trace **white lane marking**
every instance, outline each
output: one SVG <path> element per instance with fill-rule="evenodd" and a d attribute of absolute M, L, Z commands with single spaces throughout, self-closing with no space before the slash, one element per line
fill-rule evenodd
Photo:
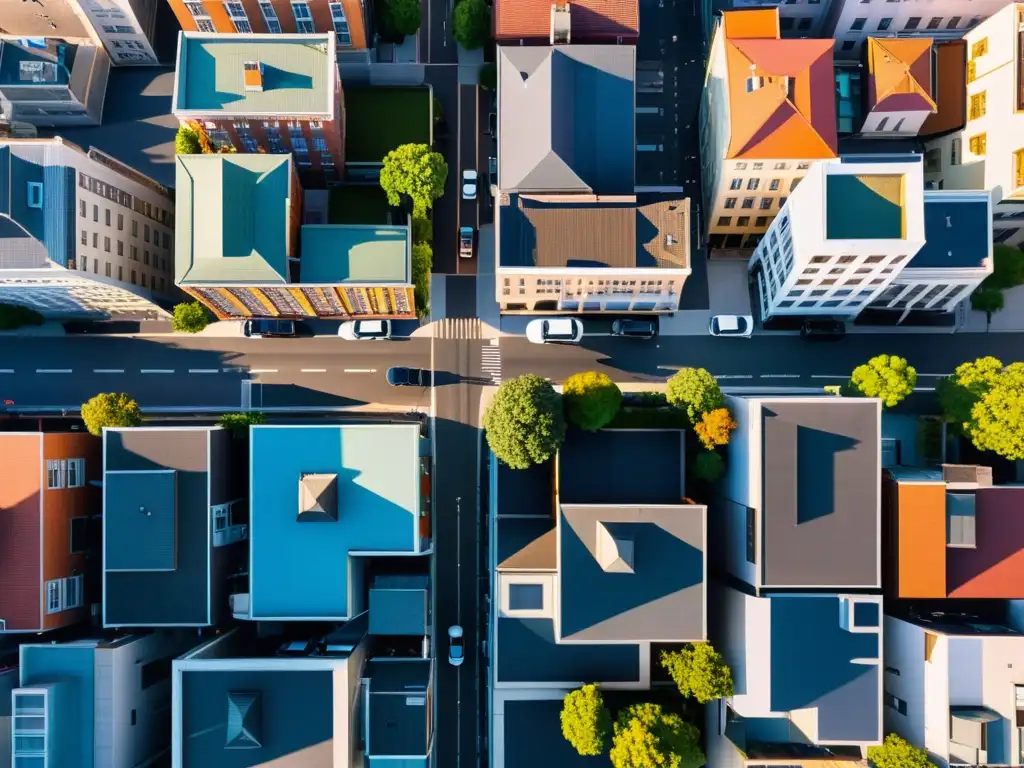
<path fill-rule="evenodd" d="M 714 377 L 717 379 L 750 379 L 754 377 L 751 375 L 719 375 Z"/>
<path fill-rule="evenodd" d="M 326 369 L 301 369 L 302 374 L 303 373 L 319 373 L 326 372 Z"/>
<path fill-rule="evenodd" d="M 68 374 L 72 373 L 72 369 L 36 369 L 36 374 Z"/>
<path fill-rule="evenodd" d="M 953 374 L 945 374 L 923 373 L 917 373 L 918 377 L 931 377 L 944 378 Z"/>
<path fill-rule="evenodd" d="M 376 369 L 344 369 L 344 373 L 376 373 Z"/>
<path fill-rule="evenodd" d="M 936 387 L 915 387 L 914 391 L 929 392 L 936 391 Z"/>
<path fill-rule="evenodd" d="M 113 374 L 118 373 L 116 374 L 124 373 L 124 369 L 94 369 L 93 372 L 96 373 Z"/>
<path fill-rule="evenodd" d="M 13 374 L 15 372 L 14 369 L 0 369 L 0 373 L 9 373 Z"/>
<path fill-rule="evenodd" d="M 799 375 L 795 374 L 761 374 L 760 377 L 763 378 L 799 378 Z"/>
<path fill-rule="evenodd" d="M 215 374 L 220 373 L 220 369 L 213 368 L 215 369 L 189 369 L 189 373 L 206 374 Z"/>
<path fill-rule="evenodd" d="M 848 379 L 850 375 L 811 375 L 811 379 Z"/>
<path fill-rule="evenodd" d="M 250 368 L 248 373 L 277 373 L 279 369 Z"/>
<path fill-rule="evenodd" d="M 228 368 L 226 367 L 221 369 L 225 373 L 245 373 L 244 369 L 236 368 Z"/>
<path fill-rule="evenodd" d="M 612 336 L 613 334 L 609 332 L 584 332 L 583 336 L 590 336 L 594 337 L 601 336 Z"/>
<path fill-rule="evenodd" d="M 159 374 L 173 374 L 175 369 L 141 369 L 141 374 L 148 374 L 152 373 Z"/>

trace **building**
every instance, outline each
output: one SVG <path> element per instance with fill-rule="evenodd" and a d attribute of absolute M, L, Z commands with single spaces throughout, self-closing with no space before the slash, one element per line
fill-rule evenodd
<path fill-rule="evenodd" d="M 336 180 L 344 164 L 345 106 L 335 53 L 335 34 L 216 34 L 189 32 L 179 35 L 172 113 L 182 122 L 195 121 L 203 125 L 215 146 L 231 146 L 241 153 L 292 153 L 300 174 L 308 186 Z"/>
<path fill-rule="evenodd" d="M 1024 3 L 1011 3 L 965 35 L 968 54 L 966 85 L 967 111 L 967 126 L 927 142 L 925 179 L 936 188 L 944 189 L 989 191 L 992 197 L 995 243 L 1024 244 L 1024 151 L 1019 138 L 1024 130 L 1024 33 L 1019 28 L 1024 21 Z"/>
<path fill-rule="evenodd" d="M 226 4 L 220 0 L 197 0 L 193 3 L 182 0 L 168 0 L 183 31 L 189 32 L 231 34 L 238 33 L 263 35 L 270 34 L 315 34 L 335 33 L 339 49 L 365 49 L 372 46 L 374 38 L 371 4 L 353 0 L 306 0 L 302 2 L 291 2 L 287 0 L 240 0 Z"/>
<path fill-rule="evenodd" d="M 895 732 L 929 753 L 929 759 L 941 768 L 953 765 L 1021 765 L 1018 715 L 1024 708 L 1024 688 L 1018 672 L 1024 665 L 1024 635 L 1006 625 L 984 623 L 970 617 L 947 613 L 905 618 L 885 616 L 885 731 Z"/>
<path fill-rule="evenodd" d="M 210 155 L 181 155 L 176 158 L 178 229 L 175 283 L 223 319 L 243 317 L 415 317 L 415 301 L 411 270 L 411 233 L 408 225 L 302 225 L 302 192 L 291 155 L 243 154 L 214 154 Z"/>
<path fill-rule="evenodd" d="M 736 10 L 761 9 L 774 6 L 778 8 L 780 33 L 787 38 L 815 38 L 828 37 L 823 32 L 832 2 L 841 3 L 843 0 L 794 0 L 790 2 L 779 0 L 733 0 L 731 7 Z"/>
<path fill-rule="evenodd" d="M 0 301 L 27 305 L 48 317 L 64 318 L 130 315 L 167 315 L 162 305 L 169 304 L 178 294 L 171 279 L 174 219 L 172 191 L 96 149 L 84 150 L 59 138 L 0 141 Z"/>
<path fill-rule="evenodd" d="M 770 9 L 723 12 L 712 41 L 706 83 L 700 109 L 700 148 L 708 247 L 722 251 L 754 249 L 814 161 L 837 157 L 836 89 L 831 40 L 780 39 L 778 9 Z"/>
<path fill-rule="evenodd" d="M 552 2 L 548 0 L 531 0 L 527 2 L 514 2 L 510 0 L 499 0 L 494 7 L 494 22 L 495 38 L 498 45 L 511 45 L 598 44 L 617 44 L 636 45 L 639 28 L 639 10 L 637 0 L 588 0 Z"/>
<path fill-rule="evenodd" d="M 869 37 L 864 50 L 868 73 L 866 85 L 866 115 L 861 131 L 863 135 L 880 137 L 897 136 L 917 136 L 930 116 L 938 111 L 936 100 L 937 58 L 936 48 L 931 38 L 883 38 Z"/>
<path fill-rule="evenodd" d="M 5 458 L 0 468 L 0 522 L 0 632 L 40 632 L 72 625 L 89 619 L 90 605 L 98 596 L 98 585 L 87 580 L 88 556 L 95 546 L 95 526 L 99 492 L 94 485 L 102 471 L 99 440 L 82 432 L 0 432 L 0 451 Z"/>
<path fill-rule="evenodd" d="M 249 534 L 249 592 L 231 595 L 235 618 L 264 621 L 345 621 L 367 610 L 367 564 L 373 555 L 416 557 L 430 552 L 429 465 L 428 442 L 420 436 L 418 423 L 317 426 L 260 426 L 251 428 L 250 449 L 252 511 Z"/>
<path fill-rule="evenodd" d="M 141 427 L 104 429 L 103 542 L 103 626 L 108 627 L 215 627 L 228 616 L 228 577 L 245 570 L 244 545 L 248 532 L 245 492 L 232 469 L 232 444 L 230 432 L 218 427 Z"/>
<path fill-rule="evenodd" d="M 369 588 L 368 606 L 369 614 L 368 634 L 384 636 L 426 636 L 430 634 L 430 595 L 427 575 L 415 575 L 379 574 L 374 577 Z"/>
<path fill-rule="evenodd" d="M 166 720 L 171 697 L 170 671 L 172 659 L 195 645 L 195 636 L 188 633 L 163 631 L 139 636 L 121 635 L 108 639 L 87 639 L 41 645 L 21 644 L 18 674 L 20 686 L 11 692 L 13 765 L 76 766 L 80 768 L 130 768 L 151 763 L 170 748 Z"/>
<path fill-rule="evenodd" d="M 77 43 L 54 37 L 25 39 L 0 37 L 0 120 L 7 122 L 17 121 L 40 127 L 65 127 L 97 125 L 101 123 L 110 65 L 110 60 L 103 48 L 86 42 Z"/>
<path fill-rule="evenodd" d="M 656 644 L 706 640 L 706 508 L 684 499 L 685 450 L 682 432 L 676 430 L 605 430 L 595 433 L 570 432 L 555 461 L 517 472 L 492 459 L 490 482 L 491 559 L 493 607 L 489 638 L 491 686 L 491 766 L 574 766 L 579 758 L 562 737 L 557 721 L 563 695 L 582 684 L 598 682 L 606 689 L 649 690 L 658 652 Z M 637 457 L 628 474 L 621 472 L 621 456 Z"/>

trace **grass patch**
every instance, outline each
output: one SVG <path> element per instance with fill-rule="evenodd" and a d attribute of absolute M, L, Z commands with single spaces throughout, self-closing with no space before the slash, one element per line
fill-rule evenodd
<path fill-rule="evenodd" d="M 387 224 L 389 207 L 386 194 L 377 184 L 372 185 L 347 185 L 332 187 L 329 193 L 328 220 L 329 224 L 378 225 Z"/>
<path fill-rule="evenodd" d="M 346 160 L 350 162 L 383 162 L 384 155 L 402 144 L 431 144 L 430 105 L 430 91 L 424 87 L 376 87 L 372 88 L 345 88 L 346 127 Z"/>
<path fill-rule="evenodd" d="M 0 331 L 14 330 L 26 326 L 38 326 L 44 324 L 44 317 L 39 313 L 25 306 L 14 304 L 0 303 Z"/>
<path fill-rule="evenodd" d="M 607 428 L 637 429 L 688 429 L 689 424 L 685 411 L 672 406 L 654 407 L 646 407 L 624 406 L 616 415 Z"/>

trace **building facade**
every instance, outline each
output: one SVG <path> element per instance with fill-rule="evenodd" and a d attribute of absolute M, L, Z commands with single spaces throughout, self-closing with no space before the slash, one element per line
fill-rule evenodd
<path fill-rule="evenodd" d="M 833 2 L 841 3 L 841 0 L 734 0 L 731 7 L 737 10 L 778 7 L 780 32 L 785 37 L 808 37 L 812 38 L 827 37 L 823 33 L 829 10 Z"/>
<path fill-rule="evenodd" d="M 180 295 L 173 286 L 173 196 L 167 188 L 94 148 L 86 151 L 59 138 L 0 141 L 0 175 L 5 191 L 0 197 L 0 300 L 28 306 L 49 317 L 164 316 L 164 306 Z"/>
<path fill-rule="evenodd" d="M 366 49 L 372 45 L 372 4 L 367 0 L 239 0 L 231 2 L 220 0 L 168 0 L 184 32 L 263 34 L 306 34 L 334 32 L 339 50 L 355 50 Z"/>
<path fill-rule="evenodd" d="M 608 44 L 636 45 L 638 36 L 639 20 L 638 3 L 634 0 L 620 2 L 609 0 L 583 0 L 579 2 L 552 2 L 548 0 L 503 0 L 496 3 L 494 9 L 495 38 L 499 45 Z"/>

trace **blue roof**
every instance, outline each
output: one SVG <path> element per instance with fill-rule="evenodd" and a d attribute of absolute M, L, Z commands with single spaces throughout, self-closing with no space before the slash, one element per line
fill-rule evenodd
<path fill-rule="evenodd" d="M 172 470 L 112 472 L 105 476 L 107 498 L 104 513 L 107 523 L 105 541 L 106 570 L 111 571 L 174 571 L 176 564 L 177 502 L 176 497 L 177 473 Z"/>
<path fill-rule="evenodd" d="M 350 568 L 345 554 L 364 552 L 418 553 L 419 547 L 420 472 L 418 423 L 315 426 L 258 426 L 251 431 L 250 607 L 253 619 L 342 619 L 349 617 Z M 334 475 L 337 520 L 298 522 L 301 477 L 308 474 Z"/>
<path fill-rule="evenodd" d="M 581 756 L 562 736 L 559 717 L 562 707 L 562 700 L 558 698 L 546 700 L 507 700 L 503 702 L 504 716 L 501 721 L 504 731 L 494 734 L 494 738 L 504 740 L 504 765 L 509 766 L 528 766 L 532 768 L 607 768 L 609 761 L 606 756 Z"/>
<path fill-rule="evenodd" d="M 429 608 L 427 586 L 427 577 L 418 575 L 398 576 L 385 575 L 376 578 L 369 593 L 369 633 L 376 635 L 402 635 L 421 636 L 429 632 Z"/>
<path fill-rule="evenodd" d="M 989 193 L 985 191 L 970 193 L 935 191 L 926 191 L 924 207 L 925 229 L 925 244 L 909 262 L 906 268 L 973 268 L 982 267 L 991 250 L 992 240 L 992 224 Z"/>
<path fill-rule="evenodd" d="M 13 268 L 39 268 L 47 258 L 59 266 L 66 267 L 75 248 L 75 169 L 59 164 L 61 146 L 42 143 L 36 144 L 0 144 L 0 240 L 9 238 L 22 239 L 28 236 L 43 246 L 33 251 L 22 243 L 0 257 L 0 267 Z M 41 208 L 28 206 L 28 187 L 30 183 L 43 184 L 43 204 Z"/>
<path fill-rule="evenodd" d="M 577 643 L 559 644 L 555 641 L 553 620 L 546 618 L 515 618 L 502 616 L 497 619 L 497 680 L 502 683 L 525 682 L 589 683 L 634 682 L 639 681 L 641 645 L 590 644 Z"/>

